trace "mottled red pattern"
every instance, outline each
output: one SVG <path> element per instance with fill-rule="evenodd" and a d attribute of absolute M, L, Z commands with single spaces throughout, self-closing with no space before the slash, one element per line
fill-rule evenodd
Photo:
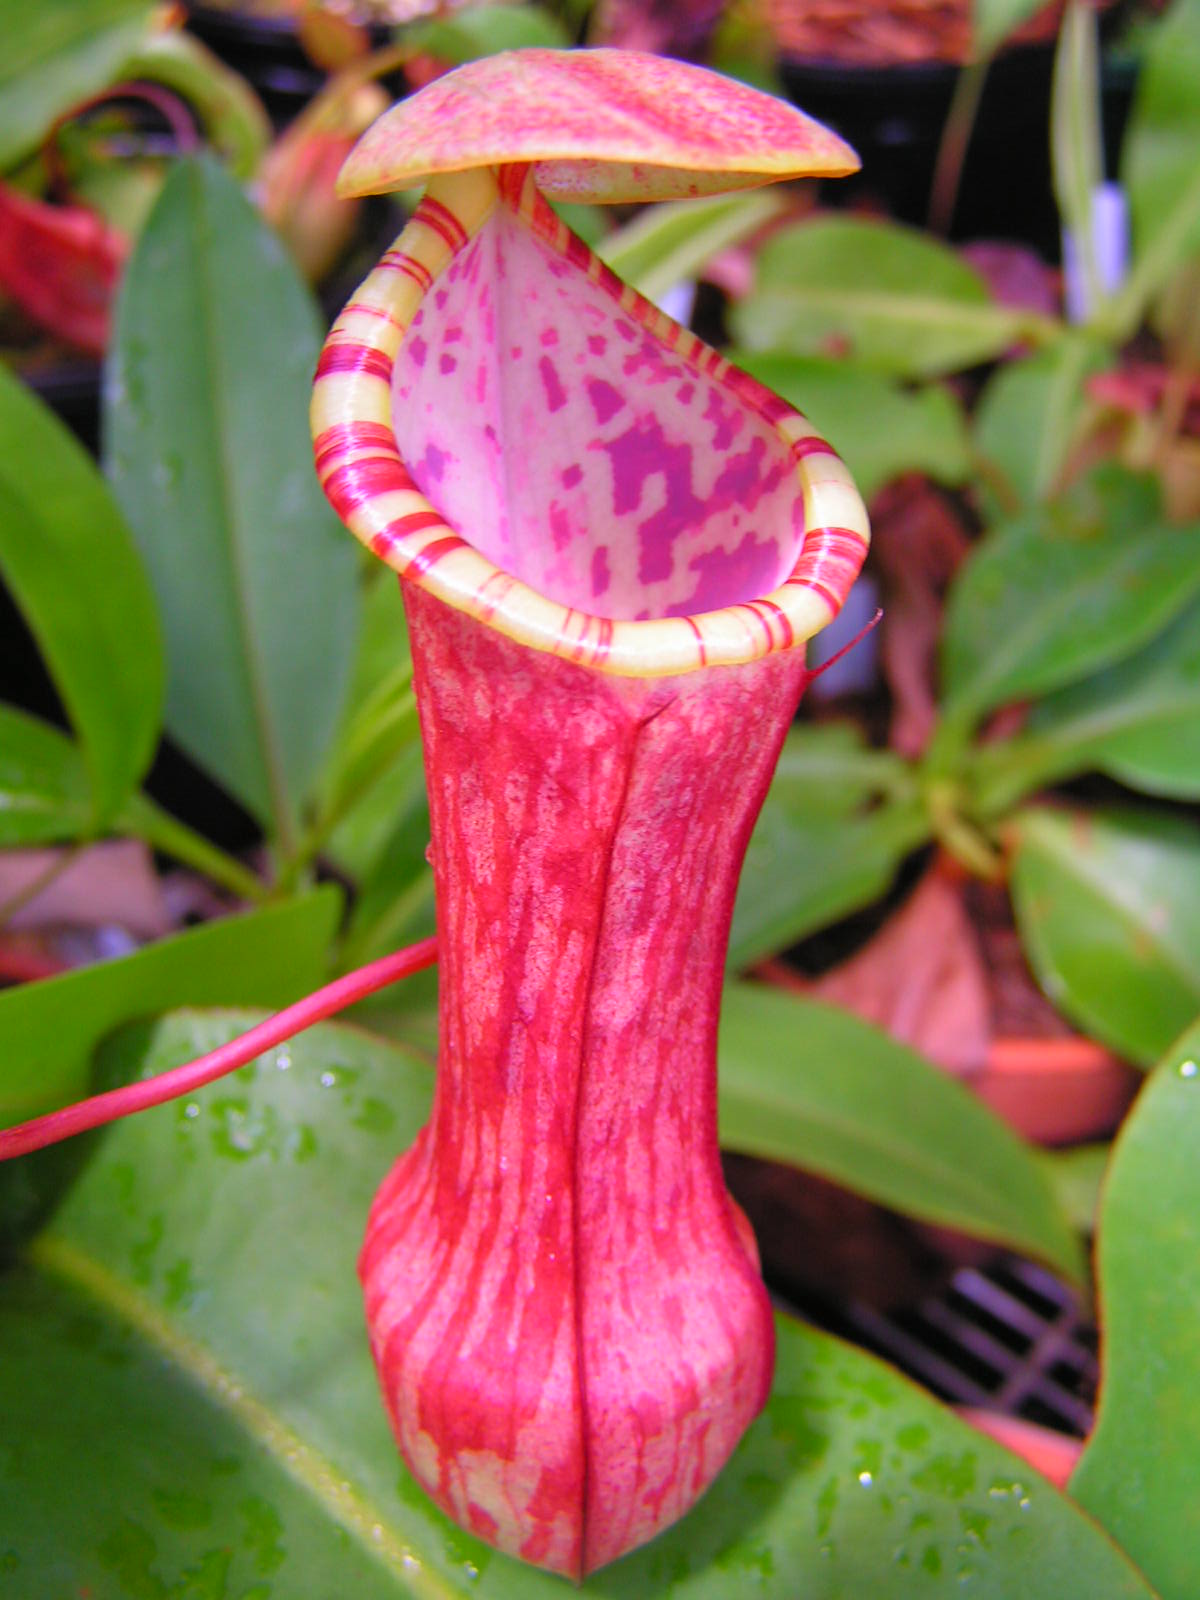
<path fill-rule="evenodd" d="M 602 676 L 511 642 L 417 589 L 405 586 L 429 780 L 441 961 L 439 1074 L 431 1124 L 379 1192 L 361 1261 L 372 1341 L 398 1440 L 417 1478 L 451 1514 L 506 1550 L 575 1577 L 614 1558 L 681 1515 L 714 1476 L 767 1395 L 773 1354 L 770 1308 L 723 1189 L 716 1145 L 715 1030 L 733 896 L 744 848 L 805 675 L 801 652 L 657 682 Z"/>
<path fill-rule="evenodd" d="M 612 273 L 583 276 L 503 206 L 447 267 L 435 297 L 418 312 L 397 358 L 393 403 L 398 444 L 422 492 L 482 553 L 538 591 L 583 612 L 636 619 L 702 612 L 772 591 L 796 563 L 803 533 L 803 496 L 792 453 L 764 412 L 764 392 L 747 377 L 730 384 L 719 356 L 706 352 L 701 373 L 682 351 L 647 325 L 656 314 L 641 302 L 630 302 Z M 552 213 L 534 210 L 537 235 L 559 230 Z M 431 443 L 447 465 L 436 477 L 425 468 Z"/>
<path fill-rule="evenodd" d="M 687 64 L 645 52 L 602 49 L 570 50 L 522 49 L 471 62 L 427 85 L 379 120 L 355 149 L 339 180 L 346 194 L 410 186 L 432 173 L 534 161 L 540 188 L 567 198 L 639 201 L 724 191 L 777 178 L 849 173 L 858 167 L 854 152 L 835 135 L 782 100 Z"/>

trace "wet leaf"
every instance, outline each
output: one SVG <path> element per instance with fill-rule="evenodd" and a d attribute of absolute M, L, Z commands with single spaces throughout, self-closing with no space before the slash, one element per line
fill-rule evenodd
<path fill-rule="evenodd" d="M 849 356 L 862 363 L 902 377 L 928 377 L 994 358 L 1042 322 L 1041 318 L 994 303 L 982 278 L 947 246 L 899 225 L 854 219 L 822 218 L 777 233 L 760 252 L 757 287 L 732 313 L 731 322 L 737 340 L 752 351 L 777 350 L 800 356 Z"/>
<path fill-rule="evenodd" d="M 722 1143 L 732 1148 L 805 1168 L 892 1208 L 1039 1256 L 1079 1282 L 1085 1270 L 1078 1245 L 1034 1150 L 958 1082 L 880 1030 L 835 1007 L 759 985 L 733 984 L 726 986 L 721 1027 L 719 1096 Z"/>
<path fill-rule="evenodd" d="M 23 1267 L 0 1283 L 0 1400 L 13 1447 L 0 1454 L 0 1493 L 20 1496 L 21 1518 L 4 1536 L 6 1572 L 60 1594 L 88 1587 L 96 1600 L 210 1589 L 311 1600 L 337 1595 L 534 1600 L 562 1595 L 562 1581 L 501 1557 L 450 1525 L 414 1487 L 395 1455 L 368 1356 L 354 1262 L 370 1195 L 425 1113 L 431 1085 L 427 1069 L 356 1030 L 321 1027 L 189 1101 L 118 1125 Z M 898 1600 L 969 1594 L 985 1600 L 1058 1600 L 1074 1586 L 1093 1600 L 1148 1600 L 1148 1591 L 1109 1542 L 1045 1482 L 881 1364 L 819 1333 L 780 1321 L 778 1372 L 770 1404 L 704 1502 L 672 1532 L 583 1584 L 584 1593 L 630 1600 L 720 1600 L 745 1591 L 773 1600 L 884 1592 Z M 117 1076 L 161 1070 L 240 1031 L 249 1018 L 190 1014 L 126 1033 L 108 1053 Z"/>
<path fill-rule="evenodd" d="M 1013 901 L 1023 944 L 1041 985 L 1054 1003 L 1080 1027 L 1137 1063 L 1149 1066 L 1200 1011 L 1200 827 L 1183 817 L 1127 809 L 1084 813 L 1031 808 L 1014 819 Z"/>
<path fill-rule="evenodd" d="M 971 471 L 967 435 L 961 408 L 947 389 L 931 384 L 915 391 L 876 371 L 844 361 L 734 349 L 728 357 L 802 412 L 837 450 L 849 466 L 866 501 L 888 482 L 906 472 L 921 472 L 948 486 L 962 483 Z"/>
<path fill-rule="evenodd" d="M 1177 528 L 1163 523 L 1152 487 L 1116 469 L 1097 474 L 1075 497 L 1023 514 L 991 532 L 956 575 L 947 608 L 942 657 L 945 733 L 959 735 L 986 711 L 1008 701 L 1046 693 L 1117 661 L 1148 641 L 1184 609 L 1200 587 L 1200 528 Z"/>
<path fill-rule="evenodd" d="M 1200 1543 L 1196 1535 L 1196 1466 L 1200 1436 L 1200 1352 L 1195 1333 L 1200 1314 L 1200 1173 L 1195 1156 L 1200 1139 L 1200 1028 L 1189 1030 L 1150 1079 L 1117 1140 L 1103 1190 L 1097 1251 L 1099 1287 L 1104 1314 L 1104 1377 L 1096 1426 L 1070 1484 L 1071 1493 L 1130 1551 L 1165 1600 L 1191 1600 L 1200 1590 Z"/>
<path fill-rule="evenodd" d="M 126 1021 L 183 1004 L 209 1004 L 232 995 L 235 1002 L 286 1005 L 325 977 L 328 947 L 340 912 L 340 894 L 328 886 L 270 909 L 224 919 L 152 944 L 134 954 L 0 993 L 0 1119 L 6 1127 L 87 1093 L 91 1054 L 105 1034 Z"/>
<path fill-rule="evenodd" d="M 153 594 L 130 533 L 105 482 L 85 452 L 53 414 L 6 370 L 0 370 L 0 571 L 29 624 L 79 740 L 90 779 L 96 824 L 106 824 L 143 774 L 153 753 L 161 717 L 163 668 L 161 641 Z"/>
<path fill-rule="evenodd" d="M 287 846 L 340 714 L 354 654 L 357 619 L 357 556 L 315 483 L 305 409 L 321 333 L 316 307 L 283 249 L 228 176 L 208 158 L 179 162 L 169 177 L 127 270 L 105 407 L 109 473 L 143 551 L 158 596 L 168 642 L 167 726 L 178 742 Z"/>
<path fill-rule="evenodd" d="M 736 902 L 729 952 L 729 966 L 736 970 L 790 945 L 803 936 L 873 901 L 888 888 L 903 858 L 928 838 L 929 826 L 923 803 L 914 794 L 903 762 L 893 755 L 868 749 L 852 728 L 837 726 L 796 730 L 789 736 L 747 851 Z"/>

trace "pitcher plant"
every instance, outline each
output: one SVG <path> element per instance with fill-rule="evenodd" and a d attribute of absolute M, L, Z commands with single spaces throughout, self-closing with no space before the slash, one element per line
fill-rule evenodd
<path fill-rule="evenodd" d="M 372 1346 L 395 1434 L 412 1472 L 451 1517 L 508 1553 L 577 1578 L 644 1542 L 684 1513 L 716 1475 L 769 1393 L 774 1335 L 752 1235 L 723 1186 L 717 1148 L 715 1039 L 729 925 L 741 859 L 806 677 L 803 642 L 836 613 L 866 554 L 867 518 L 845 467 L 805 420 L 618 280 L 556 216 L 550 198 L 621 203 L 714 193 L 799 175 L 849 173 L 857 161 L 836 137 L 789 106 L 699 69 L 633 52 L 523 50 L 467 65 L 390 110 L 363 138 L 341 174 L 348 195 L 428 183 L 412 221 L 335 323 L 320 361 L 312 411 L 318 470 L 330 500 L 356 536 L 402 576 L 425 750 L 438 911 L 440 1052 L 432 1119 L 377 1194 L 360 1262 Z"/>
<path fill-rule="evenodd" d="M 722 1183 L 716 1127 L 716 1032 L 730 922 L 741 859 L 806 680 L 804 642 L 838 612 L 867 552 L 867 514 L 844 465 L 804 418 L 621 282 L 555 215 L 550 199 L 620 203 L 687 197 L 854 170 L 857 158 L 836 136 L 784 103 L 699 68 L 634 52 L 527 49 L 464 65 L 390 110 L 362 138 L 341 174 L 346 196 L 428 185 L 411 221 L 335 322 L 319 361 L 312 408 L 317 474 L 343 521 L 401 577 L 426 759 L 440 959 L 438 1075 L 430 1122 L 382 1183 L 359 1259 L 370 1340 L 395 1437 L 411 1472 L 448 1516 L 506 1553 L 577 1579 L 654 1537 L 699 1499 L 768 1397 L 774 1332 L 752 1233 Z M 1 1159 L 198 1087 L 314 1021 L 435 958 L 429 941 L 341 979 L 208 1057 L 0 1134 Z"/>

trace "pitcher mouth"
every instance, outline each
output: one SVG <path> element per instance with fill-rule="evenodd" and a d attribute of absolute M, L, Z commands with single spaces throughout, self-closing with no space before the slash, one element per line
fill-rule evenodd
<path fill-rule="evenodd" d="M 706 666 L 742 664 L 799 645 L 836 616 L 861 566 L 870 540 L 867 515 L 847 468 L 804 417 L 621 282 L 558 218 L 539 193 L 526 166 L 460 172 L 433 179 L 411 222 L 360 288 L 332 329 L 318 365 L 312 411 L 317 472 L 334 509 L 360 540 L 408 581 L 520 643 L 605 673 L 643 677 L 686 673 Z M 750 534 L 741 539 L 758 559 L 751 582 L 775 559 L 762 593 L 744 587 L 727 603 L 687 611 L 685 595 L 708 597 L 694 575 L 674 596 L 659 583 L 645 606 L 627 591 L 615 614 L 600 615 L 580 577 L 547 581 L 561 565 L 544 552 L 534 554 L 537 582 L 528 581 L 530 560 L 510 559 L 505 530 L 480 517 L 487 535 L 474 544 L 462 534 L 468 518 L 432 501 L 471 498 L 472 487 L 434 485 L 428 448 L 418 461 L 411 437 L 402 456 L 395 406 L 412 366 L 417 324 L 453 291 L 454 264 L 502 207 L 520 222 L 562 272 L 583 276 L 586 294 L 618 315 L 650 352 L 720 395 L 770 447 L 779 486 L 768 556 Z M 694 555 L 688 545 L 691 573 L 710 562 L 729 570 L 739 564 L 726 549 Z M 658 578 L 671 557 L 658 550 L 639 569 Z M 671 481 L 665 476 L 660 490 L 670 499 Z"/>

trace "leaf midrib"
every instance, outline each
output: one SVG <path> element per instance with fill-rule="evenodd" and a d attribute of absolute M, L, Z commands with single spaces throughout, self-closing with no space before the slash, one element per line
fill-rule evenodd
<path fill-rule="evenodd" d="M 785 305 L 838 311 L 849 308 L 864 314 L 940 326 L 956 325 L 968 331 L 1018 332 L 1041 328 L 1045 320 L 1031 314 L 1012 311 L 985 300 L 977 303 L 950 298 L 933 299 L 923 296 L 907 296 L 899 291 L 811 288 L 800 285 L 762 285 L 746 303 L 747 311 L 763 301 L 777 300 Z"/>
<path fill-rule="evenodd" d="M 1068 754 L 1078 752 L 1086 753 L 1110 741 L 1145 732 L 1161 732 L 1187 717 L 1200 717 L 1200 681 L 1193 684 L 1181 683 L 1173 685 L 1168 693 L 1157 696 L 1146 692 L 1113 702 L 1102 703 L 1065 719 L 1057 727 L 1051 724 L 1035 728 L 1029 737 L 1029 743 L 1045 744 Z"/>
<path fill-rule="evenodd" d="M 29 1249 L 29 1258 L 39 1271 L 88 1296 L 108 1314 L 138 1334 L 213 1405 L 230 1415 L 255 1444 L 317 1503 L 328 1516 L 401 1583 L 401 1591 L 419 1600 L 459 1600 L 461 1593 L 428 1568 L 419 1551 L 404 1542 L 389 1526 L 385 1512 L 359 1491 L 349 1487 L 347 1476 L 250 1393 L 249 1385 L 222 1364 L 212 1350 L 171 1322 L 160 1308 L 87 1253 L 61 1239 L 42 1234 Z"/>
<path fill-rule="evenodd" d="M 214 280 L 215 250 L 197 250 L 198 313 L 205 363 L 208 371 L 213 419 L 213 445 L 217 469 L 214 475 L 220 510 L 220 528 L 233 581 L 233 613 L 247 674 L 254 721 L 257 728 L 271 806 L 280 845 L 286 855 L 294 848 L 292 822 L 282 764 L 265 684 L 265 670 L 245 600 L 248 590 L 240 512 L 233 493 L 234 464 L 229 445 L 230 432 L 224 385 L 224 365 L 214 308 L 219 298 Z M 213 220 L 200 169 L 194 169 L 193 190 L 211 225 Z"/>

